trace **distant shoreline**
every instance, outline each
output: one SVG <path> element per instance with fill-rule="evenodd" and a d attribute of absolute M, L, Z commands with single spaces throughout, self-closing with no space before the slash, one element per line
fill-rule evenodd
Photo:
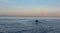
<path fill-rule="evenodd" d="M 0 16 L 1 17 L 60 17 L 60 16 Z"/>
<path fill-rule="evenodd" d="M 21 19 L 35 19 L 33 20 L 40 19 L 60 19 L 60 17 L 0 17 L 0 19 L 5 19 L 3 18 L 10 19 L 18 19 L 16 18 Z"/>

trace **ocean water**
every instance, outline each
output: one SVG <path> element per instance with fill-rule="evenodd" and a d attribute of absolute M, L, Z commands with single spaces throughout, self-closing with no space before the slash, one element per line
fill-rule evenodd
<path fill-rule="evenodd" d="M 59 17 L 55 18 L 57 17 L 0 17 L 0 33 L 60 33 L 60 18 Z M 39 20 L 39 22 L 35 22 L 35 20 Z"/>

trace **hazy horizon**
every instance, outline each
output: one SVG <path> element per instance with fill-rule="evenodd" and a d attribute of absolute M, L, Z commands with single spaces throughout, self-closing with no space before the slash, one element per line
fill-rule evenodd
<path fill-rule="evenodd" d="M 17 17 L 21 17 L 22 16 L 23 17 L 28 16 L 26 17 L 32 16 L 30 17 L 34 16 L 39 17 L 37 16 L 48 17 L 60 17 L 60 0 L 0 0 L 0 17 L 8 17 L 6 16 L 10 17 L 14 17 L 12 16 Z"/>

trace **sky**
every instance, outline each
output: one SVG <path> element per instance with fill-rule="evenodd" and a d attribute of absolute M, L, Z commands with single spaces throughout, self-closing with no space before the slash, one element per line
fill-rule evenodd
<path fill-rule="evenodd" d="M 59 16 L 60 18 L 60 0 L 0 0 L 0 16 Z"/>

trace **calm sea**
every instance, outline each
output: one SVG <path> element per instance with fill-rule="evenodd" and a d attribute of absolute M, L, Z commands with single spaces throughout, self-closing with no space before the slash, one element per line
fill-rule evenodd
<path fill-rule="evenodd" d="M 60 33 L 60 17 L 0 17 L 0 33 Z M 38 22 L 35 22 L 35 20 L 38 20 Z"/>

